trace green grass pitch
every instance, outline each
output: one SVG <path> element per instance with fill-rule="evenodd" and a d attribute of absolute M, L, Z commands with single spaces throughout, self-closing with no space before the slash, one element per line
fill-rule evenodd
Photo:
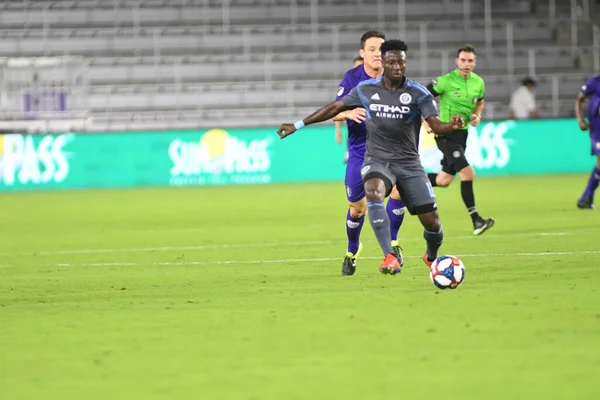
<path fill-rule="evenodd" d="M 600 390 L 600 213 L 576 209 L 575 203 L 587 179 L 586 175 L 481 178 L 475 181 L 476 202 L 482 215 L 496 217 L 496 226 L 482 236 L 473 238 L 471 223 L 460 198 L 459 183 L 435 191 L 446 238 L 440 254 L 457 254 L 466 264 L 466 279 L 457 291 L 440 291 L 434 287 L 420 258 L 425 247 L 418 218 L 407 215 L 400 234 L 407 262 L 399 276 L 381 276 L 377 269 L 382 256 L 367 221 L 363 230 L 364 253 L 354 277 L 340 277 L 341 259 L 345 251 L 345 196 L 342 182 L 290 185 L 0 193 L 0 399 L 285 399 L 598 399 Z"/>

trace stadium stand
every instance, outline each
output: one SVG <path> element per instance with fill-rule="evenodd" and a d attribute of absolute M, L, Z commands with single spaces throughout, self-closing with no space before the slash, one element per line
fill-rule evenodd
<path fill-rule="evenodd" d="M 600 72 L 599 47 L 600 31 L 593 21 L 599 21 L 600 4 L 587 0 L 554 1 L 418 0 L 311 0 L 280 1 L 276 0 L 183 0 L 179 1 L 147 0 L 12 1 L 0 2 L 0 55 L 3 59 L 0 114 L 4 120 L 34 118 L 22 99 L 35 78 L 46 93 L 49 87 L 64 94 L 67 106 L 36 117 L 60 117 L 71 114 L 91 116 L 84 129 L 100 130 L 147 129 L 277 125 L 283 120 L 296 118 L 333 99 L 339 81 L 357 52 L 359 36 L 368 29 L 380 29 L 390 37 L 402 37 L 409 45 L 409 63 L 407 75 L 423 83 L 453 68 L 456 47 L 467 42 L 475 45 L 479 53 L 477 70 L 487 81 L 485 118 L 506 118 L 508 98 L 524 75 L 535 76 L 539 83 L 536 95 L 540 112 L 545 117 L 573 117 L 573 100 L 585 77 Z M 34 63 L 16 73 L 9 60 L 24 57 L 30 60 L 59 59 L 78 59 L 78 63 L 55 63 L 54 68 L 42 67 Z"/>

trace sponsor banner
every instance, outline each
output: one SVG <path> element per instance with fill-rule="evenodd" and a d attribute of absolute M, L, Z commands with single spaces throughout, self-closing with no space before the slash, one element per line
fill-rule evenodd
<path fill-rule="evenodd" d="M 198 131 L 132 132 L 101 134 L 22 135 L 18 134 L 0 135 L 0 190 L 113 187 L 247 184 L 331 180 L 343 179 L 345 169 L 343 163 L 345 147 L 335 143 L 333 126 L 306 129 L 283 142 L 276 134 L 276 129 L 214 129 Z"/>
<path fill-rule="evenodd" d="M 160 186 L 252 184 L 282 182 L 343 181 L 345 171 L 344 158 L 345 146 L 335 143 L 333 125 L 322 125 L 306 128 L 284 140 L 280 140 L 275 129 L 213 129 L 202 131 L 127 132 L 103 134 L 71 133 L 52 135 L 28 135 L 14 134 L 0 135 L 0 190 Z M 575 120 L 541 120 L 537 121 L 498 121 L 483 123 L 477 128 L 470 127 L 466 156 L 479 175 L 529 174 L 590 171 L 595 163 L 590 156 L 590 142 L 588 133 L 580 131 Z M 422 132 L 419 151 L 422 161 L 428 171 L 439 171 L 442 156 L 435 144 L 434 136 Z"/>
<path fill-rule="evenodd" d="M 67 149 L 74 138 L 72 134 L 40 136 L 10 134 L 12 135 L 0 135 L 0 188 L 4 189 L 25 186 L 33 186 L 48 187 L 59 185 L 69 177 L 71 171 L 69 159 L 71 155 Z"/>
<path fill-rule="evenodd" d="M 591 171 L 595 162 L 590 156 L 590 143 L 589 132 L 584 132 L 579 129 L 575 119 L 561 119 L 556 120 L 496 121 L 482 123 L 476 128 L 470 126 L 465 155 L 470 164 L 474 167 L 478 175 L 499 175 L 586 172 Z M 442 153 L 437 149 L 434 137 L 422 130 L 419 149 L 422 163 L 428 172 L 439 172 L 441 168 Z"/>
<path fill-rule="evenodd" d="M 246 138 L 238 137 L 222 129 L 213 129 L 201 134 L 179 135 L 175 138 L 170 137 L 168 145 L 168 159 L 172 164 L 169 169 L 169 184 L 174 185 L 238 184 L 257 183 L 268 183 L 272 182 L 270 149 L 274 141 L 273 135 L 266 134 L 250 135 Z"/>

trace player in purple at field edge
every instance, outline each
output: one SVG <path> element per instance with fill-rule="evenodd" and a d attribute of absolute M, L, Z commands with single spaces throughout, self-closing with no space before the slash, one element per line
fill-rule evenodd
<path fill-rule="evenodd" d="M 353 275 L 356 269 L 357 259 L 362 249 L 360 241 L 360 236 L 367 208 L 364 186 L 360 172 L 364 161 L 366 137 L 365 112 L 364 108 L 356 108 L 342 113 L 334 118 L 334 120 L 346 120 L 348 127 L 348 158 L 345 177 L 345 183 L 347 199 L 349 203 L 346 220 L 346 227 L 348 242 L 347 251 L 342 263 L 342 275 Z M 346 72 L 341 82 L 335 100 L 339 100 L 346 95 L 361 82 L 381 76 L 383 72 L 383 66 L 381 56 L 381 46 L 386 37 L 381 31 L 366 31 L 361 38 L 360 55 L 363 59 L 363 64 L 355 67 Z M 404 218 L 405 208 L 398 192 L 395 187 L 388 201 L 386 209 L 390 220 L 390 232 L 392 240 L 392 246 L 400 264 L 404 263 L 397 237 Z"/>
<path fill-rule="evenodd" d="M 594 193 L 599 184 L 600 178 L 600 74 L 589 78 L 586 83 L 582 88 L 576 99 L 576 116 L 581 130 L 589 130 L 591 142 L 591 154 L 596 156 L 596 164 L 591 174 L 586 187 L 582 195 L 577 202 L 578 209 L 595 209 L 594 202 Z M 583 101 L 589 97 L 588 120 L 586 123 L 581 109 Z"/>
<path fill-rule="evenodd" d="M 341 128 L 343 124 L 344 120 L 343 119 L 335 120 L 334 118 L 335 130 L 335 139 L 338 144 L 343 144 L 344 140 L 343 139 L 343 134 Z M 364 62 L 363 58 L 359 55 L 360 56 L 356 56 L 353 60 L 353 67 L 351 68 L 355 68 L 360 65 Z M 347 149 L 345 153 L 344 163 L 347 163 L 348 158 L 349 154 Z"/>

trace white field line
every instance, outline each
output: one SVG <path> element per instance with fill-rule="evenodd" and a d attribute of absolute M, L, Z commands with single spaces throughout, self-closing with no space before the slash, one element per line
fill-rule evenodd
<path fill-rule="evenodd" d="M 86 254 L 118 253 L 147 252 L 198 250 L 212 250 L 242 248 L 259 248 L 293 246 L 314 246 L 332 244 L 345 243 L 345 240 L 330 240 L 326 241 L 307 241 L 285 242 L 254 243 L 244 244 L 224 244 L 189 246 L 171 246 L 128 248 L 81 249 L 19 253 L 0 253 L 0 256 L 32 256 Z M 447 237 L 446 240 L 484 238 L 516 237 L 559 236 L 571 235 L 575 232 L 541 232 L 537 233 L 505 234 L 504 235 L 490 234 L 476 237 L 472 235 L 466 236 Z M 409 241 L 421 241 L 423 237 L 416 237 L 404 238 L 400 237 L 400 242 Z M 375 240 L 367 240 L 363 242 L 375 242 Z"/>
<path fill-rule="evenodd" d="M 167 246 L 153 247 L 131 248 L 116 248 L 94 249 L 80 249 L 53 251 L 46 251 L 23 253 L 0 253 L 0 256 L 9 256 L 51 255 L 87 254 L 110 253 L 146 252 L 174 251 L 187 250 L 206 250 L 219 249 L 242 248 L 256 248 L 284 246 L 311 246 L 315 245 L 332 244 L 336 242 L 332 241 L 298 241 L 300 242 L 262 243 L 238 244 L 198 245 L 200 246 Z"/>
<path fill-rule="evenodd" d="M 260 264 L 301 262 L 334 261 L 339 261 L 341 257 L 321 257 L 319 258 L 274 259 L 270 260 L 235 260 L 213 261 L 166 262 L 145 263 L 127 262 L 86 263 L 62 263 L 41 265 L 44 267 L 75 267 L 82 266 L 89 267 L 132 266 L 144 266 L 148 265 L 169 266 L 192 266 L 215 265 L 240 264 Z M 567 255 L 599 255 L 600 251 L 582 251 L 580 252 L 532 252 L 510 253 L 462 254 L 453 254 L 458 257 L 505 257 L 510 256 L 521 257 L 544 256 Z M 378 260 L 382 257 L 360 257 L 364 260 Z M 423 256 L 405 256 L 406 259 L 411 258 L 415 258 L 419 259 Z M 12 267 L 12 265 L 0 265 L 0 267 L 5 268 Z"/>
<path fill-rule="evenodd" d="M 165 262 L 146 263 L 126 262 L 88 263 L 63 263 L 44 265 L 48 267 L 66 267 L 91 266 L 95 267 L 112 266 L 143 266 L 147 265 L 170 266 L 201 266 L 205 265 L 252 264 L 289 263 L 295 262 L 299 263 L 306 262 L 331 261 L 339 261 L 341 257 L 322 257 L 320 258 L 302 258 L 259 260 L 236 260 L 214 261 Z M 527 257 L 548 256 L 565 255 L 569 256 L 574 255 L 599 255 L 600 251 L 582 251 L 580 252 L 531 252 L 509 253 L 466 254 L 456 254 L 454 255 L 461 258 L 474 257 Z M 379 260 L 383 257 L 360 257 L 364 260 Z M 423 256 L 405 256 L 405 258 L 415 258 L 419 259 Z"/>

